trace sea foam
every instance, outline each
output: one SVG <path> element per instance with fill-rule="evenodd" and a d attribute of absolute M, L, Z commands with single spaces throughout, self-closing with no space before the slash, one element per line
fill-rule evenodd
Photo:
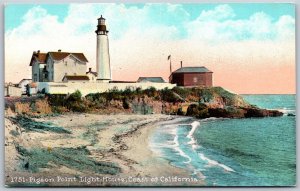
<path fill-rule="evenodd" d="M 193 150 L 195 150 L 198 146 L 196 143 L 195 138 L 194 140 L 193 135 L 195 131 L 199 126 L 200 128 L 200 123 L 199 121 L 195 121 L 190 124 L 192 128 L 188 134 L 187 137 L 188 138 L 191 140 L 187 143 L 191 145 Z"/>
<path fill-rule="evenodd" d="M 205 156 L 204 154 L 200 153 L 199 152 L 199 157 L 203 160 L 208 162 L 208 166 L 218 166 L 222 168 L 227 171 L 231 172 L 235 172 L 233 169 L 227 166 L 216 161 L 210 159 Z"/>

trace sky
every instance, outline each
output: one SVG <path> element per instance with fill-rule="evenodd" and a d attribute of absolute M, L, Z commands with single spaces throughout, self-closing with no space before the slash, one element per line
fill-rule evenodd
<path fill-rule="evenodd" d="M 39 50 L 43 52 L 62 50 L 68 52 L 83 52 L 89 61 L 88 67 L 96 68 L 96 36 L 95 32 L 98 18 L 102 15 L 106 18 L 109 34 L 110 55 L 113 80 L 136 80 L 141 76 L 161 76 L 167 81 L 170 74 L 168 56 L 171 55 L 172 66 L 173 70 L 178 69 L 182 60 L 184 66 L 204 66 L 213 72 L 213 82 L 215 86 L 221 86 L 233 92 L 244 94 L 250 93 L 263 94 L 278 94 L 295 93 L 296 89 L 295 52 L 295 8 L 293 4 L 272 3 L 264 4 L 260 3 L 242 4 L 235 3 L 231 4 L 108 4 L 7 4 L 5 8 L 5 82 L 18 82 L 24 78 L 31 78 L 31 69 L 29 64 L 33 51 Z"/>

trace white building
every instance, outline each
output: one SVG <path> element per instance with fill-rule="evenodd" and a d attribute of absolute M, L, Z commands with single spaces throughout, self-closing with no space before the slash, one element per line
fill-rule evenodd
<path fill-rule="evenodd" d="M 65 75 L 71 76 L 82 75 L 86 75 L 86 71 L 87 67 L 86 65 L 88 61 L 83 53 L 78 53 L 62 52 L 60 49 L 56 52 L 41 53 L 41 51 L 33 52 L 32 58 L 30 64 L 32 67 L 32 76 L 33 82 L 62 82 Z"/>
<path fill-rule="evenodd" d="M 61 52 L 60 50 L 57 52 L 40 53 L 39 51 L 33 53 L 31 61 L 33 81 L 38 83 L 38 91 L 53 94 L 69 94 L 75 92 L 76 90 L 80 90 L 83 96 L 92 93 L 105 92 L 114 89 L 124 90 L 127 88 L 134 89 L 138 88 L 145 89 L 153 87 L 159 90 L 166 88 L 171 89 L 177 85 L 173 84 L 167 83 L 160 77 L 142 78 L 137 82 L 119 81 L 113 81 L 112 79 L 109 53 L 108 32 L 105 23 L 105 19 L 101 16 L 98 20 L 97 31 L 96 29 L 97 38 L 96 42 L 97 46 L 96 57 L 96 72 L 94 72 L 90 69 L 86 72 L 87 67 L 86 64 L 88 61 L 83 53 L 77 53 Z"/>
<path fill-rule="evenodd" d="M 36 53 L 36 51 L 33 52 L 32 57 L 30 63 L 31 68 L 32 66 L 32 81 L 35 82 L 44 82 L 46 80 L 45 73 L 44 75 L 43 71 L 45 67 L 46 59 L 46 53 L 41 53 L 39 49 Z"/>
<path fill-rule="evenodd" d="M 90 82 L 96 82 L 97 80 L 97 72 L 93 72 L 92 69 L 93 68 L 89 68 L 88 72 L 86 72 L 86 74 L 89 78 Z"/>
<path fill-rule="evenodd" d="M 18 87 L 20 87 L 22 92 L 22 94 L 26 94 L 27 92 L 27 85 L 31 83 L 33 81 L 30 79 L 23 79 L 18 83 Z"/>
<path fill-rule="evenodd" d="M 108 35 L 108 31 L 106 28 L 105 19 L 101 16 L 98 20 L 97 30 L 95 31 L 97 35 L 97 44 L 96 67 L 97 65 L 96 69 L 98 76 L 97 80 L 104 82 L 108 82 L 108 81 L 112 80 L 110 63 L 109 46 Z"/>

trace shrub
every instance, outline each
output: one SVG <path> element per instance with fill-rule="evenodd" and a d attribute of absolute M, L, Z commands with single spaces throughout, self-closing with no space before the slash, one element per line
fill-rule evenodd
<path fill-rule="evenodd" d="M 178 97 L 176 97 L 172 90 L 171 90 L 167 88 L 166 88 L 162 90 L 161 91 L 161 98 L 163 101 L 170 102 L 175 102 L 179 101 Z"/>
<path fill-rule="evenodd" d="M 77 102 L 80 101 L 81 101 L 82 94 L 81 93 L 79 90 L 76 90 L 74 93 L 70 94 L 68 98 L 67 97 L 67 101 L 76 101 L 74 102 L 78 101 Z"/>
<path fill-rule="evenodd" d="M 49 94 L 47 95 L 46 96 L 47 100 L 48 98 L 48 103 L 52 106 L 65 106 L 66 101 L 67 97 L 67 95 L 65 94 Z"/>
<path fill-rule="evenodd" d="M 74 112 L 86 112 L 87 110 L 87 109 L 86 105 L 82 102 L 74 102 L 70 104 L 69 105 L 69 109 L 73 111 Z"/>
<path fill-rule="evenodd" d="M 204 89 L 200 89 L 199 95 L 200 99 L 199 101 L 202 103 L 211 101 L 213 98 L 213 91 L 212 93 L 211 89 L 207 88 L 202 88 Z"/>
<path fill-rule="evenodd" d="M 149 88 L 144 90 L 143 93 L 147 95 L 149 97 L 155 97 L 157 95 L 157 91 L 155 87 L 151 87 Z"/>
<path fill-rule="evenodd" d="M 113 90 L 109 90 L 109 92 L 103 93 L 103 94 L 108 101 L 115 100 L 122 100 L 123 96 L 122 95 L 122 91 L 121 91 L 116 88 L 111 89 Z"/>
<path fill-rule="evenodd" d="M 48 114 L 52 113 L 52 111 L 50 105 L 49 105 L 47 100 L 43 99 L 45 100 L 37 100 L 35 103 L 35 108 L 38 113 Z"/>
<path fill-rule="evenodd" d="M 19 114 L 25 114 L 30 112 L 30 107 L 29 103 L 25 103 L 17 102 L 15 104 L 15 112 Z"/>
<path fill-rule="evenodd" d="M 191 89 L 188 88 L 178 87 L 177 86 L 172 89 L 172 90 L 184 99 L 186 99 L 188 95 L 190 95 L 192 93 Z"/>

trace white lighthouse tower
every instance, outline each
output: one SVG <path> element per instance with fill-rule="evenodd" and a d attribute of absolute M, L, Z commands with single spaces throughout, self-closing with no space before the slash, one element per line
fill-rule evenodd
<path fill-rule="evenodd" d="M 95 31 L 97 35 L 97 43 L 96 68 L 98 74 L 97 79 L 99 81 L 104 82 L 108 82 L 112 79 L 111 74 L 110 60 L 109 51 L 109 43 L 107 33 L 108 35 L 108 30 L 106 30 L 105 19 L 101 16 L 98 20 L 97 30 Z"/>

